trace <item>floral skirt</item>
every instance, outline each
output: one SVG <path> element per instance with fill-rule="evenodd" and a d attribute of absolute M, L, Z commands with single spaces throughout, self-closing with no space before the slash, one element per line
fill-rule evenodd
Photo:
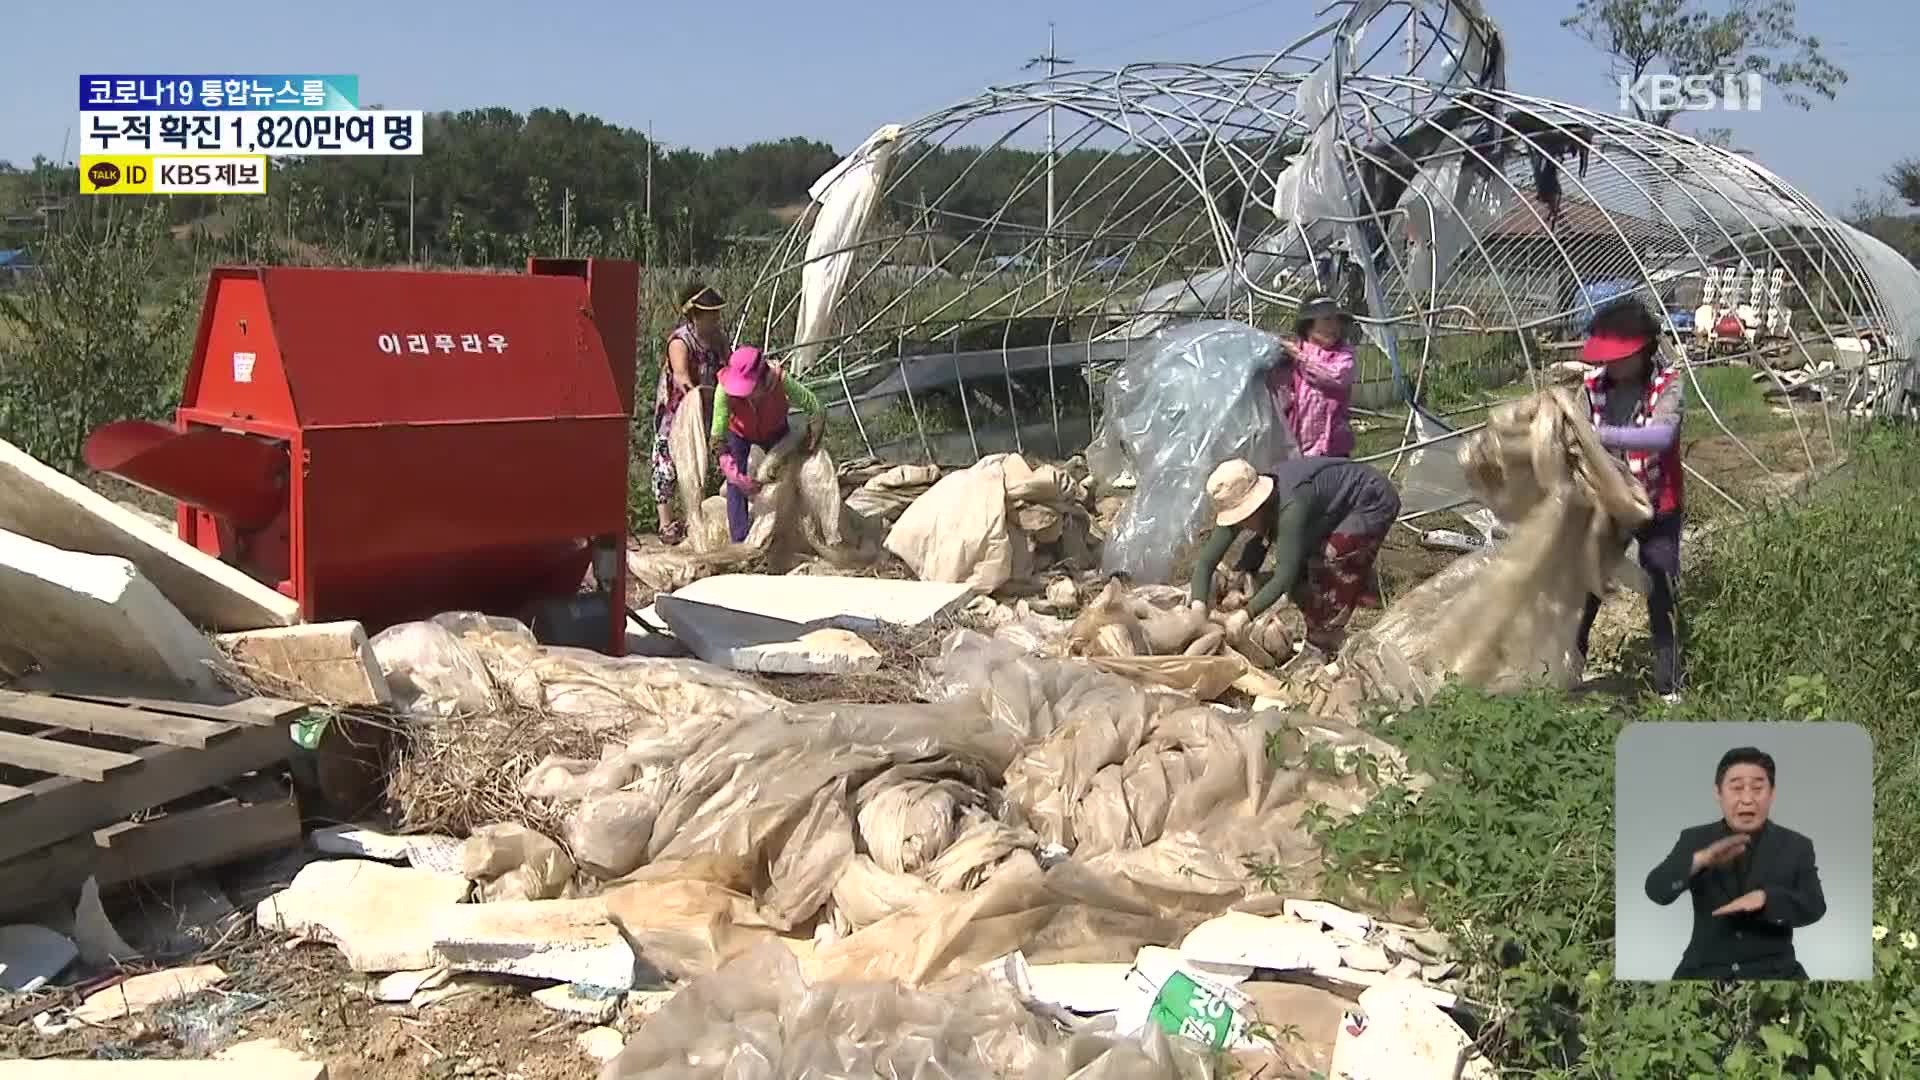
<path fill-rule="evenodd" d="M 1385 538 L 1383 534 L 1335 533 L 1328 537 L 1321 551 L 1308 559 L 1303 582 L 1297 587 L 1294 599 L 1305 619 L 1308 640 L 1323 647 L 1342 635 L 1355 609 L 1379 606 L 1374 564 Z"/>

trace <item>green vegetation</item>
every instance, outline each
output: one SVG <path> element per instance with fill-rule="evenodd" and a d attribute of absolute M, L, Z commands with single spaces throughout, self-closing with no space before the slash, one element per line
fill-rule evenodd
<path fill-rule="evenodd" d="M 1544 693 L 1503 699 L 1456 691 L 1381 730 L 1439 782 L 1417 798 L 1395 791 L 1353 820 L 1321 824 L 1334 888 L 1384 904 L 1412 892 L 1470 960 L 1472 997 L 1512 1011 L 1482 1042 L 1504 1071 L 1539 1078 L 1892 1078 L 1909 1076 L 1920 1055 L 1920 949 L 1909 945 L 1920 928 L 1920 878 L 1910 871 L 1920 853 L 1920 693 L 1911 679 L 1920 611 L 1920 522 L 1903 508 L 1920 476 L 1920 433 L 1875 431 L 1846 470 L 1805 505 L 1767 510 L 1721 537 L 1683 586 L 1682 607 L 1689 620 L 1689 688 L 1683 706 L 1630 705 Z M 1623 724 L 1639 718 L 1679 720 L 1766 719 L 1845 720 L 1862 723 L 1875 739 L 1875 922 L 1889 931 L 1874 945 L 1877 981 L 1866 985 L 1643 985 L 1612 982 L 1614 744 Z"/>

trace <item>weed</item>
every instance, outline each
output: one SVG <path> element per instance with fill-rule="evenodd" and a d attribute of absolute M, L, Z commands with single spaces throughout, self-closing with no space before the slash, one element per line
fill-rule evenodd
<path fill-rule="evenodd" d="M 1910 871 L 1920 848 L 1920 696 L 1911 681 L 1920 613 L 1920 522 L 1903 508 L 1920 476 L 1920 434 L 1878 432 L 1843 478 L 1804 507 L 1771 510 L 1716 542 L 1703 572 L 1682 587 L 1693 627 L 1687 705 L 1650 714 L 1663 719 L 1851 719 L 1868 727 L 1876 746 L 1876 981 L 1871 984 L 1631 984 L 1612 981 L 1614 740 L 1631 716 L 1617 704 L 1540 693 L 1502 698 L 1456 689 L 1383 729 L 1435 783 L 1418 796 L 1392 787 L 1366 811 L 1343 822 L 1315 814 L 1312 825 L 1327 853 L 1331 892 L 1383 904 L 1411 891 L 1469 962 L 1471 995 L 1512 1009 L 1489 1053 L 1504 1069 L 1538 1078 L 1908 1077 L 1920 1055 L 1920 885 Z"/>

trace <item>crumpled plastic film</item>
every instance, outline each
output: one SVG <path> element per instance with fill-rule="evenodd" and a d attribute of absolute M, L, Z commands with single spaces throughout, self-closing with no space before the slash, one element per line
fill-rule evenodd
<path fill-rule="evenodd" d="M 1353 638 L 1342 656 L 1375 690 L 1404 701 L 1424 701 L 1450 677 L 1499 691 L 1542 682 L 1565 687 L 1578 678 L 1572 651 L 1585 596 L 1603 594 L 1633 532 L 1652 518 L 1652 508 L 1644 488 L 1604 447 L 1571 390 L 1555 390 L 1504 405 L 1491 414 L 1486 428 L 1470 437 L 1462 451 L 1462 465 L 1476 498 L 1509 525 L 1509 539 L 1494 549 L 1463 557 L 1392 605 L 1372 629 Z"/>
<path fill-rule="evenodd" d="M 1306 764 L 1309 745 L 1336 744 L 1375 752 L 1389 778 L 1405 766 L 1390 747 L 1348 726 L 1272 712 L 1238 713 L 1200 705 L 1188 695 L 1151 690 L 1078 661 L 1039 659 L 1004 643 L 962 630 L 950 638 L 930 673 L 949 695 L 937 703 L 909 705 L 771 704 L 720 695 L 679 711 L 640 714 L 597 762 L 548 758 L 522 778 L 526 794 L 557 801 L 567 845 L 581 868 L 622 889 L 641 882 L 658 891 L 669 868 L 709 864 L 740 868 L 707 900 L 729 928 L 724 948 L 716 924 L 696 919 L 662 930 L 648 903 L 630 903 L 631 923 L 661 934 L 686 964 L 722 962 L 743 925 L 803 934 L 825 919 L 848 935 L 829 947 L 842 971 L 920 981 L 1019 949 L 1038 960 L 1116 960 L 1248 898 L 1258 885 L 1310 886 L 1318 874 L 1318 850 L 1299 823 L 1308 805 L 1357 810 L 1373 790 L 1360 775 L 1323 773 Z M 1054 845 L 1078 850 L 1043 874 L 1036 854 Z"/>
<path fill-rule="evenodd" d="M 572 881 L 576 864 L 552 839 L 512 822 L 479 827 L 460 847 L 461 873 L 479 883 L 479 895 L 484 902 L 539 900 L 560 898 Z"/>
<path fill-rule="evenodd" d="M 989 1080 L 1025 1074 L 1049 1033 L 1008 989 L 978 979 L 942 992 L 918 991 L 883 982 L 809 985 L 792 953 L 780 945 L 755 950 L 679 992 L 629 1040 L 623 1051 L 604 1066 L 599 1080 L 870 1080 L 875 1077 L 938 1077 L 947 1080 Z"/>
<path fill-rule="evenodd" d="M 1304 763 L 1309 745 L 1359 746 L 1379 760 L 1381 776 L 1407 775 L 1405 759 L 1396 749 L 1348 724 L 1295 717 L 1273 711 L 1237 714 L 1198 704 L 1186 695 L 1155 691 L 1080 663 L 1034 659 L 1008 644 L 959 630 L 946 643 L 937 676 L 959 694 L 984 694 L 984 703 L 1006 726 L 1047 729 L 1006 772 L 1007 818 L 1033 829 L 1045 843 L 1071 849 L 1077 859 L 1108 860 L 1099 866 L 1137 900 L 1151 895 L 1158 911 L 1217 912 L 1245 893 L 1251 860 L 1298 888 L 1310 888 L 1317 873 L 1317 849 L 1300 825 L 1301 813 L 1312 803 L 1330 804 L 1338 813 L 1358 810 L 1373 792 L 1358 775 L 1323 775 Z M 1204 853 L 1205 873 L 1195 873 L 1195 853 Z"/>
<path fill-rule="evenodd" d="M 1202 321 L 1159 332 L 1157 346 L 1130 359 L 1115 372 L 1106 386 L 1104 420 L 1087 460 L 1097 476 L 1109 484 L 1122 475 L 1134 475 L 1137 494 L 1111 527 L 1104 547 L 1102 568 L 1109 573 L 1124 572 L 1141 582 L 1170 582 L 1180 557 L 1200 538 L 1204 530 L 1205 482 L 1213 467 L 1232 458 L 1245 458 L 1264 472 L 1296 454 L 1290 434 L 1277 416 L 1263 377 L 1279 356 L 1280 339 L 1249 325 L 1225 321 Z"/>
<path fill-rule="evenodd" d="M 489 712 L 507 704 L 579 718 L 591 728 L 619 729 L 632 723 L 692 712 L 765 713 L 784 703 L 745 676 L 695 660 L 607 656 L 587 649 L 541 646 L 523 622 L 469 612 L 447 612 L 430 620 L 396 625 L 373 638 L 375 654 L 404 710 L 428 717 Z"/>
<path fill-rule="evenodd" d="M 985 457 L 970 469 L 945 475 L 900 515 L 886 535 L 885 547 L 909 566 L 920 580 L 965 583 L 977 593 L 989 594 L 1011 581 L 1027 580 L 1039 566 L 1037 550 L 1059 545 L 1061 555 L 1071 561 L 1084 553 L 1088 522 L 1086 485 L 1067 471 L 1049 463 L 1033 467 L 1020 454 L 996 454 Z"/>
<path fill-rule="evenodd" d="M 423 621 L 395 625 L 375 635 L 369 643 L 397 704 L 400 709 L 417 716 L 442 718 L 488 712 L 497 707 L 493 683 L 484 662 L 468 643 L 442 623 Z"/>
<path fill-rule="evenodd" d="M 849 509 L 870 519 L 892 522 L 941 478 L 941 469 L 936 465 L 920 465 L 904 464 L 895 466 L 870 478 L 859 488 L 846 497 L 846 504 Z"/>

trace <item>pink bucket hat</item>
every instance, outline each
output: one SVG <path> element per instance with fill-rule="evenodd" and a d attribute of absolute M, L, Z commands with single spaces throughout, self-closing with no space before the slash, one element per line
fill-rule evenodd
<path fill-rule="evenodd" d="M 719 374 L 717 380 L 721 389 L 731 397 L 748 397 L 755 391 L 766 366 L 759 347 L 741 346 L 732 353 L 726 366 Z"/>

